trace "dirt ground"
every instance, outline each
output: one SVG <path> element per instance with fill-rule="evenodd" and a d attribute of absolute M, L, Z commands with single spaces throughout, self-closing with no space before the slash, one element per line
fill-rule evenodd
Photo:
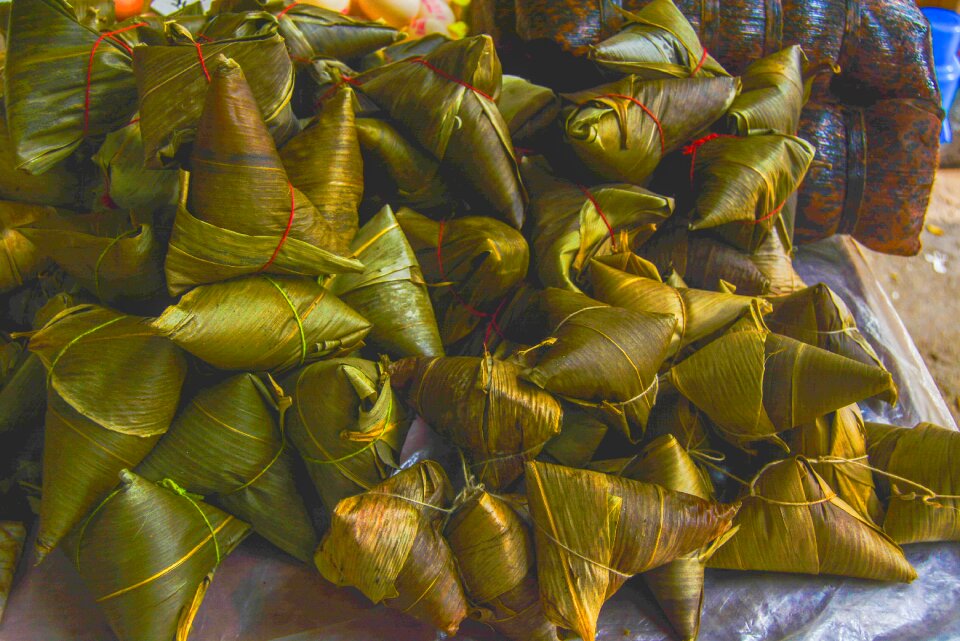
<path fill-rule="evenodd" d="M 888 256 L 866 251 L 878 278 L 886 289 L 929 367 L 955 417 L 960 423 L 960 169 L 941 169 L 938 173 L 923 235 L 924 248 L 920 255 L 910 258 Z"/>

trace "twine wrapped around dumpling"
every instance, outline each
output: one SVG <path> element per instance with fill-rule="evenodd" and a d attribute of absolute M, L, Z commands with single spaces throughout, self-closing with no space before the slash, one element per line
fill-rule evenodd
<path fill-rule="evenodd" d="M 120 486 L 103 500 L 71 536 L 69 555 L 120 641 L 168 640 L 187 641 L 194 619 L 218 566 L 246 536 L 250 526 L 203 502 L 202 498 L 188 493 L 170 480 L 156 485 L 125 469 L 120 475 Z"/>
<path fill-rule="evenodd" d="M 213 42 L 199 42 L 183 27 L 171 22 L 164 25 L 169 43 L 135 48 L 133 52 L 133 67 L 139 99 L 140 123 L 146 166 L 155 169 L 172 166 L 185 160 L 203 110 L 205 99 L 219 56 L 231 59 L 242 68 L 260 116 L 271 132 L 281 138 L 289 135 L 293 127 L 294 116 L 289 104 L 294 84 L 294 72 L 282 38 L 277 32 L 277 22 L 268 14 L 253 12 L 243 17 L 251 23 L 250 33 Z"/>
<path fill-rule="evenodd" d="M 213 63 L 212 79 L 199 122 L 191 160 L 192 169 L 176 216 L 165 263 L 167 283 L 171 295 L 179 295 L 193 286 L 261 272 L 309 276 L 361 270 L 361 264 L 326 248 L 348 245 L 341 223 L 325 217 L 292 182 L 259 114 L 257 104 L 240 66 L 233 61 L 219 56 Z M 305 184 L 311 180 L 302 173 L 308 169 L 302 167 L 294 175 Z M 303 144 L 295 139 L 290 143 L 298 146 Z M 313 129 L 326 134 L 326 129 Z"/>
<path fill-rule="evenodd" d="M 303 460 L 315 487 L 326 507 L 332 512 L 340 500 L 368 490 L 389 477 L 399 466 L 399 455 L 411 421 L 390 385 L 390 377 L 380 364 L 356 358 L 340 358 L 318 362 L 291 374 L 283 384 L 293 397 L 293 407 L 287 415 L 287 434 Z"/>
<path fill-rule="evenodd" d="M 814 470 L 806 459 L 799 457 L 770 463 L 757 474 L 742 499 L 742 507 L 733 524 L 740 527 L 737 535 L 717 551 L 707 562 L 708 567 L 727 569 L 829 574 L 874 580 L 910 582 L 917 576 L 900 548 L 884 533 L 840 498 Z"/>
<path fill-rule="evenodd" d="M 38 556 L 42 559 L 115 484 L 119 470 L 135 466 L 144 458 L 173 420 L 186 371 L 185 357 L 175 345 L 152 329 L 146 320 L 91 305 L 79 305 L 60 312 L 30 338 L 29 349 L 39 357 L 47 369 L 48 401 L 45 429 L 43 492 L 39 532 L 36 543 Z"/>
<path fill-rule="evenodd" d="M 455 634 L 467 613 L 467 604 L 452 551 L 441 533 L 441 519 L 447 512 L 452 489 L 442 467 L 431 461 L 424 461 L 395 475 L 361 495 L 342 499 L 333 512 L 331 526 L 316 552 L 315 562 L 322 575 L 336 585 L 352 585 L 375 603 L 381 602 L 430 624 L 449 635 Z"/>
<path fill-rule="evenodd" d="M 534 223 L 531 233 L 538 277 L 544 286 L 578 291 L 585 280 L 591 259 L 641 246 L 673 214 L 674 200 L 628 184 L 607 184 L 589 188 L 553 177 L 539 159 L 524 159 L 520 166 L 531 194 L 530 215 Z"/>
<path fill-rule="evenodd" d="M 742 319 L 724 334 L 672 368 L 666 375 L 677 390 L 708 415 L 723 437 L 742 448 L 757 440 L 768 440 L 787 448 L 777 433 L 815 420 L 823 415 L 856 402 L 879 395 L 895 400 L 896 390 L 890 373 L 879 367 L 864 364 L 771 332 L 764 324 L 758 306 Z"/>
<path fill-rule="evenodd" d="M 473 216 L 437 222 L 404 207 L 395 214 L 416 256 L 425 279 L 430 285 L 430 292 L 444 345 L 450 346 L 466 337 L 480 325 L 496 321 L 495 315 L 510 291 L 526 277 L 529 263 L 529 248 L 523 235 L 508 225 L 489 217 Z"/>
<path fill-rule="evenodd" d="M 567 139 L 575 153 L 589 170 L 605 179 L 642 185 L 665 156 L 711 125 L 724 114 L 739 91 L 739 79 L 729 77 L 653 80 L 645 81 L 632 75 L 613 83 L 563 96 L 572 105 L 563 112 Z"/>
<path fill-rule="evenodd" d="M 325 357 L 348 353 L 361 346 L 371 327 L 368 321 L 312 279 L 259 275 L 196 287 L 151 322 L 153 326 L 187 351 L 219 369 L 250 371 L 285 371 Z"/>
<path fill-rule="evenodd" d="M 393 358 L 416 356 L 443 356 L 444 350 L 429 293 L 415 254 L 391 208 L 387 205 L 363 227 L 352 244 L 352 257 L 364 263 L 364 272 L 357 274 L 342 274 L 329 280 L 327 285 L 332 292 L 371 322 L 372 328 L 368 338 L 373 347 Z"/>
<path fill-rule="evenodd" d="M 867 462 L 867 446 L 863 419 L 857 404 L 838 409 L 835 413 L 818 418 L 813 422 L 785 433 L 784 437 L 793 455 L 805 456 L 818 474 L 830 487 L 835 489 L 839 497 L 864 517 L 877 524 L 883 523 L 883 508 L 874 488 L 874 480 Z"/>
<path fill-rule="evenodd" d="M 135 470 L 138 474 L 156 483 L 168 477 L 190 492 L 203 495 L 223 509 L 250 523 L 254 530 L 276 546 L 304 562 L 310 561 L 318 541 L 307 511 L 295 485 L 292 452 L 287 447 L 284 432 L 284 414 L 292 401 L 270 378 L 265 382 L 252 374 L 240 374 L 199 392 L 179 414 L 163 438 Z"/>
<path fill-rule="evenodd" d="M 960 541 L 960 474 L 956 463 L 960 454 L 960 433 L 924 422 L 911 429 L 872 423 L 865 423 L 870 467 L 877 468 L 874 475 L 881 498 L 888 500 L 883 529 L 894 541 L 903 544 L 931 541 Z"/>
<path fill-rule="evenodd" d="M 588 57 L 603 68 L 623 73 L 631 73 L 647 79 L 725 76 L 729 75 L 700 42 L 695 29 L 671 0 L 654 0 L 635 13 L 619 10 L 627 20 L 619 33 L 588 48 Z"/>
<path fill-rule="evenodd" d="M 125 37 L 144 23 L 132 23 L 115 29 L 106 36 L 98 32 L 94 25 L 80 22 L 72 6 L 63 0 L 18 0 L 11 5 L 9 21 L 5 32 L 8 39 L 4 73 L 4 93 L 9 131 L 15 148 L 17 167 L 35 175 L 44 173 L 70 156 L 86 138 L 105 135 L 127 123 L 136 111 L 137 90 L 131 66 L 132 43 Z M 57 110 L 51 114 L 52 103 Z"/>
<path fill-rule="evenodd" d="M 704 562 L 734 534 L 732 529 L 709 545 L 643 574 L 644 579 L 674 629 L 682 640 L 692 640 L 697 638 L 700 626 L 700 616 L 703 600 Z M 708 501 L 713 500 L 713 487 L 708 474 L 700 469 L 674 436 L 666 435 L 654 439 L 637 455 L 631 458 L 597 462 L 591 465 L 591 469 L 633 480 L 656 484 L 668 490 L 685 493 Z"/>
<path fill-rule="evenodd" d="M 535 564 L 533 536 L 527 517 L 522 516 L 518 504 L 524 497 L 499 497 L 477 488 L 460 501 L 444 526 L 444 535 L 453 552 L 466 595 L 472 606 L 471 616 L 487 624 L 509 639 L 517 641 L 558 641 L 556 626 L 547 620 L 542 608 Z"/>
<path fill-rule="evenodd" d="M 671 355 L 675 355 L 689 345 L 725 330 L 744 314 L 749 313 L 755 299 L 728 293 L 686 288 L 674 288 L 656 279 L 634 275 L 593 260 L 590 271 L 591 291 L 597 299 L 609 304 L 640 312 L 664 314 L 676 316 L 677 324 L 670 350 Z M 769 304 L 761 303 L 763 312 L 770 308 Z"/>
<path fill-rule="evenodd" d="M 495 103 L 501 87 L 501 68 L 492 40 L 488 35 L 446 42 L 424 57 L 414 57 L 371 69 L 357 78 L 361 90 L 375 101 L 396 122 L 441 163 L 440 169 L 480 211 L 488 212 L 518 229 L 523 226 L 526 195 L 521 182 L 508 129 Z"/>
<path fill-rule="evenodd" d="M 643 434 L 650 411 L 655 402 L 658 389 L 657 373 L 665 360 L 675 331 L 676 319 L 671 315 L 636 312 L 603 304 L 584 295 L 557 289 L 547 289 L 542 295 L 542 305 L 546 312 L 551 331 L 547 340 L 537 349 L 535 364 L 522 373 L 524 378 L 567 401 L 596 410 L 628 439 L 636 443 Z"/>
<path fill-rule="evenodd" d="M 547 392 L 521 379 L 523 366 L 486 355 L 482 357 L 458 357 L 405 359 L 392 365 L 393 385 L 407 389 L 408 400 L 416 412 L 439 433 L 448 437 L 468 454 L 471 470 L 482 484 L 494 490 L 505 489 L 522 475 L 524 462 L 535 458 L 549 439 L 559 433 L 562 410 L 559 403 Z"/>
<path fill-rule="evenodd" d="M 650 571 L 701 548 L 728 532 L 739 505 L 725 506 L 651 484 L 586 470 L 579 470 L 534 461 L 526 466 L 527 491 L 534 529 L 542 604 L 548 618 L 559 626 L 574 630 L 585 641 L 594 641 L 598 616 L 602 605 L 633 575 Z"/>

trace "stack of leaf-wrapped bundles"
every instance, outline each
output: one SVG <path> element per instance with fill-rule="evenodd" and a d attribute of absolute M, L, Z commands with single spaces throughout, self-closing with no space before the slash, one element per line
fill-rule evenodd
<path fill-rule="evenodd" d="M 694 639 L 701 625 L 705 567 L 817 573 L 906 581 L 915 576 L 896 543 L 958 538 L 948 462 L 957 435 L 926 424 L 913 430 L 863 423 L 857 402 L 896 400 L 896 386 L 840 299 L 822 284 L 805 287 L 791 265 L 793 206 L 815 151 L 796 131 L 813 75 L 798 46 L 755 60 L 738 79 L 725 72 L 670 0 L 624 15 L 626 29 L 589 53 L 602 72 L 567 93 L 504 74 L 490 37 L 407 39 L 397 30 L 299 3 L 239 1 L 117 24 L 53 0 L 14 0 L 4 90 L 5 129 L 0 136 L 0 217 L 7 260 L 0 272 L 0 442 L 15 451 L 0 487 L 19 507 L 39 503 L 35 546 L 41 558 L 58 546 L 72 559 L 121 641 L 185 641 L 215 571 L 249 530 L 338 585 L 346 585 L 451 635 L 469 615 L 515 641 L 555 641 L 571 631 L 593 641 L 603 604 L 634 575 L 641 575 L 679 638 Z M 10 512 L 0 510 L 0 598 L 24 531 L 6 522 L 29 520 L 28 508 Z"/>

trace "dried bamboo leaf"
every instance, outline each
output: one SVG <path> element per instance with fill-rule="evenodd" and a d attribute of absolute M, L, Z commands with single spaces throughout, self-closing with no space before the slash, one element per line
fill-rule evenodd
<path fill-rule="evenodd" d="M 703 138 L 690 146 L 692 188 L 696 196 L 689 227 L 693 230 L 711 229 L 733 245 L 745 251 L 754 251 L 777 224 L 787 200 L 799 187 L 815 154 L 814 146 L 799 137 L 780 134 L 767 134 L 744 137 L 728 136 Z"/>
<path fill-rule="evenodd" d="M 554 122 L 559 114 L 560 104 L 558 96 L 549 88 L 534 84 L 525 79 L 510 75 L 503 75 L 501 93 L 497 104 L 510 133 L 511 138 L 515 144 L 520 144 L 543 130 Z"/>
<path fill-rule="evenodd" d="M 445 512 L 452 491 L 442 467 L 431 461 L 424 461 L 390 478 L 361 495 L 343 499 L 334 510 L 331 527 L 317 551 L 315 561 L 322 575 L 336 585 L 353 585 L 375 603 L 381 602 L 431 624 L 447 634 L 454 635 L 467 614 L 467 605 L 452 552 L 440 532 L 440 520 Z"/>
<path fill-rule="evenodd" d="M 872 423 L 865 425 L 870 463 L 885 474 L 874 474 L 881 498 L 888 500 L 883 526 L 885 532 L 895 541 L 902 544 L 930 541 L 960 540 L 960 520 L 958 516 L 960 480 L 956 464 L 960 443 L 957 432 L 928 423 L 922 423 L 910 429 Z"/>
<path fill-rule="evenodd" d="M 415 253 L 426 282 L 431 286 L 430 292 L 444 344 L 448 346 L 458 342 L 494 315 L 507 294 L 526 277 L 529 261 L 529 249 L 523 235 L 504 223 L 488 217 L 464 217 L 438 223 L 404 207 L 395 215 Z"/>
<path fill-rule="evenodd" d="M 163 207 L 177 203 L 180 185 L 178 173 L 173 170 L 156 170 L 145 168 L 143 164 L 144 154 L 139 119 L 109 134 L 93 158 L 100 170 L 106 187 L 103 200 L 121 209 L 134 210 L 143 215 L 148 215 Z"/>
<path fill-rule="evenodd" d="M 630 576 L 654 569 L 702 547 L 725 533 L 738 509 L 738 505 L 724 506 L 655 485 L 589 471 L 535 462 L 527 464 L 527 491 L 535 529 L 538 573 L 543 606 L 548 618 L 559 626 L 574 630 L 586 641 L 594 641 L 599 609 Z"/>
<path fill-rule="evenodd" d="M 451 38 L 443 34 L 433 33 L 417 39 L 406 38 L 368 54 L 360 61 L 359 68 L 364 71 L 387 64 L 413 57 L 425 55 L 432 52 L 441 45 L 449 42 Z"/>
<path fill-rule="evenodd" d="M 724 114 L 739 91 L 739 79 L 727 77 L 655 80 L 644 81 L 632 75 L 610 84 L 563 96 L 571 105 L 563 113 L 567 138 L 577 156 L 595 174 L 605 179 L 641 184 L 651 175 L 663 157 L 712 124 Z"/>
<path fill-rule="evenodd" d="M 293 90 L 294 74 L 282 37 L 278 34 L 276 20 L 261 20 L 261 27 L 255 35 L 208 43 L 196 43 L 180 31 L 173 30 L 170 36 L 175 43 L 135 48 L 133 66 L 138 89 L 141 132 L 147 166 L 155 169 L 171 165 L 185 157 L 201 116 L 209 82 L 206 76 L 210 71 L 206 61 L 212 61 L 220 55 L 231 58 L 242 68 L 263 120 L 270 129 L 279 135 L 288 133 L 293 115 L 289 105 Z M 250 19 L 259 20 L 254 14 Z"/>
<path fill-rule="evenodd" d="M 0 521 L 0 621 L 1 621 L 13 583 L 19 560 L 24 546 L 26 535 L 26 529 L 23 523 L 10 521 Z"/>
<path fill-rule="evenodd" d="M 839 497 L 865 518 L 876 524 L 883 523 L 883 508 L 874 489 L 874 482 L 870 469 L 866 466 L 867 448 L 864 423 L 859 409 L 855 404 L 839 409 L 835 413 L 818 418 L 813 422 L 786 433 L 785 438 L 792 454 L 807 458 L 816 472 L 831 487 L 835 489 Z"/>
<path fill-rule="evenodd" d="M 309 59 L 317 57 L 325 57 L 343 59 L 356 59 L 403 39 L 402 33 L 382 23 L 363 20 L 310 4 L 296 2 L 289 5 L 278 18 L 280 34 L 285 40 L 291 59 Z"/>
<path fill-rule="evenodd" d="M 119 488 L 100 504 L 74 536 L 71 554 L 82 577 L 103 610 L 112 629 L 121 641 L 186 639 L 217 566 L 244 538 L 250 528 L 246 524 L 190 495 L 173 483 L 160 487 L 124 470 Z"/>
<path fill-rule="evenodd" d="M 353 91 L 348 87 L 343 87 L 322 103 L 316 116 L 306 128 L 283 146 L 280 156 L 290 182 L 305 195 L 317 210 L 317 227 L 323 231 L 314 244 L 338 254 L 346 254 L 358 230 L 358 210 L 363 194 L 363 166 L 355 121 L 355 100 Z"/>
<path fill-rule="evenodd" d="M 561 402 L 562 414 L 560 433 L 545 445 L 540 460 L 546 460 L 570 467 L 581 468 L 586 466 L 593 458 L 608 430 L 608 426 L 601 418 L 596 410 L 580 406 L 574 403 Z"/>
<path fill-rule="evenodd" d="M 820 283 L 786 295 L 769 297 L 774 312 L 764 318 L 767 325 L 775 332 L 870 365 L 883 365 L 872 347 L 859 331 L 852 313 L 840 297 L 830 290 L 827 285 Z"/>
<path fill-rule="evenodd" d="M 529 525 L 512 502 L 478 489 L 457 506 L 444 528 L 444 534 L 456 559 L 466 595 L 473 607 L 472 616 L 489 625 L 505 637 L 518 641 L 558 641 L 556 627 L 546 619 L 542 609 L 536 571 L 532 532 Z"/>
<path fill-rule="evenodd" d="M 806 284 L 795 270 L 790 252 L 787 247 L 789 240 L 786 235 L 780 223 L 769 233 L 761 243 L 748 257 L 769 284 L 768 294 L 775 295 L 788 294 L 805 288 Z"/>
<path fill-rule="evenodd" d="M 167 254 L 166 269 L 168 288 L 173 296 L 192 286 L 260 272 L 313 276 L 344 271 L 360 271 L 360 263 L 336 254 L 348 245 L 338 221 L 320 212 L 292 182 L 263 123 L 257 115 L 257 107 L 241 68 L 233 61 L 218 57 L 200 122 L 191 160 L 193 167 L 186 194 L 178 210 Z"/>
<path fill-rule="evenodd" d="M 674 200 L 636 186 L 625 184 L 610 184 L 587 188 L 551 176 L 541 162 L 526 158 L 522 163 L 523 174 L 531 194 L 530 214 L 533 220 L 532 235 L 535 261 L 540 282 L 546 287 L 557 287 L 579 292 L 592 259 L 641 245 L 673 214 Z"/>
<path fill-rule="evenodd" d="M 444 44 L 422 58 L 411 58 L 370 70 L 359 76 L 361 90 L 370 97 L 422 146 L 441 163 L 441 171 L 482 211 L 487 211 L 519 229 L 523 225 L 526 195 L 521 182 L 508 129 L 495 103 L 501 87 L 501 68 L 490 36 L 477 36 Z"/>
<path fill-rule="evenodd" d="M 226 370 L 259 371 L 285 371 L 328 356 L 348 353 L 359 347 L 370 329 L 369 322 L 313 280 L 260 275 L 247 277 L 195 288 L 183 296 L 176 305 L 168 307 L 159 318 L 152 320 L 152 326 L 186 350 L 215 367 Z"/>
<path fill-rule="evenodd" d="M 415 207 L 430 208 L 448 204 L 451 199 L 447 186 L 439 175 L 439 162 L 417 144 L 409 140 L 388 122 L 380 119 L 363 117 L 356 120 L 357 132 L 364 156 L 364 167 L 367 174 L 365 180 L 367 192 L 371 192 L 374 186 L 388 188 L 383 195 L 388 201 Z"/>
<path fill-rule="evenodd" d="M 543 306 L 547 313 L 551 340 L 539 351 L 536 365 L 523 372 L 524 378 L 565 400 L 587 407 L 597 408 L 625 436 L 635 443 L 642 436 L 650 411 L 656 400 L 658 385 L 657 373 L 666 358 L 677 320 L 670 315 L 641 313 L 602 304 L 581 294 L 548 288 L 543 295 Z"/>
<path fill-rule="evenodd" d="M 561 406 L 550 394 L 520 379 L 523 367 L 516 363 L 487 356 L 405 359 L 394 364 L 394 386 L 407 387 L 407 398 L 414 410 L 431 426 L 467 452 L 472 472 L 485 486 L 494 490 L 506 489 L 523 473 L 523 463 L 537 456 L 547 441 L 560 432 Z"/>
<path fill-rule="evenodd" d="M 881 368 L 864 364 L 771 332 L 765 326 L 755 305 L 752 315 L 743 318 L 724 334 L 672 368 L 667 376 L 677 390 L 708 415 L 725 438 L 742 447 L 753 441 L 766 440 L 783 445 L 776 433 L 810 422 L 823 415 L 864 399 L 879 395 L 895 398 L 895 387 L 889 372 Z"/>
<path fill-rule="evenodd" d="M 293 395 L 293 408 L 288 416 L 288 435 L 304 462 L 323 503 L 332 512 L 340 500 L 368 490 L 388 478 L 399 465 L 399 455 L 411 422 L 410 417 L 390 386 L 390 377 L 378 363 L 354 358 L 341 358 L 318 362 L 290 375 L 284 385 Z"/>
<path fill-rule="evenodd" d="M 415 254 L 390 207 L 386 206 L 364 226 L 352 244 L 352 257 L 364 262 L 364 271 L 359 274 L 343 274 L 329 281 L 329 289 L 373 324 L 369 338 L 372 345 L 393 358 L 412 356 L 443 356 L 444 350 L 429 294 Z"/>
<path fill-rule="evenodd" d="M 802 457 L 774 462 L 764 468 L 752 482 L 750 493 L 742 498 L 742 507 L 733 524 L 740 527 L 737 535 L 708 560 L 708 567 L 729 569 L 828 574 L 876 580 L 910 582 L 917 576 L 898 546 L 884 533 L 841 499 Z"/>
<path fill-rule="evenodd" d="M 657 403 L 650 417 L 647 434 L 651 438 L 656 438 L 668 435 L 672 435 L 687 452 L 710 450 L 711 445 L 708 430 L 708 420 L 700 410 L 681 395 L 675 394 L 664 395 Z"/>
<path fill-rule="evenodd" d="M 147 480 L 159 482 L 168 477 L 190 492 L 206 496 L 213 503 L 250 524 L 254 530 L 276 546 L 308 564 L 318 543 L 307 511 L 294 482 L 293 455 L 287 447 L 283 427 L 283 415 L 292 402 L 271 379 L 266 384 L 253 374 L 240 374 L 199 392 L 181 412 L 158 444 L 137 467 L 136 472 Z"/>
<path fill-rule="evenodd" d="M 664 435 L 653 440 L 637 455 L 631 458 L 597 462 L 590 468 L 632 480 L 655 484 L 671 491 L 685 493 L 708 501 L 713 499 L 713 487 L 708 475 L 700 469 L 673 435 Z M 688 554 L 643 574 L 644 579 L 679 638 L 692 640 L 698 637 L 703 594 L 704 561 L 718 546 L 714 544 Z"/>
<path fill-rule="evenodd" d="M 739 318 L 749 312 L 756 299 L 727 293 L 685 288 L 676 289 L 664 283 L 645 277 L 632 275 L 593 260 L 590 272 L 591 290 L 596 298 L 608 304 L 639 312 L 673 315 L 678 320 L 672 341 L 671 355 L 676 354 L 689 345 L 725 330 Z M 759 302 L 763 311 L 770 310 L 770 305 L 765 302 Z"/>
<path fill-rule="evenodd" d="M 741 77 L 742 91 L 730 108 L 726 117 L 725 128 L 730 132 L 741 136 L 770 131 L 791 135 L 797 134 L 801 111 L 809 96 L 814 75 L 804 79 L 804 67 L 808 59 L 799 45 L 792 45 L 755 61 L 748 66 Z"/>
<path fill-rule="evenodd" d="M 48 385 L 79 413 L 103 427 L 124 434 L 145 437 L 161 434 L 169 427 L 178 404 L 186 369 L 184 354 L 144 318 L 122 314 L 96 305 L 77 305 L 56 315 L 40 330 L 31 336 L 28 349 L 40 357 L 48 371 Z"/>
<path fill-rule="evenodd" d="M 71 155 L 86 137 L 105 135 L 128 122 L 136 110 L 136 87 L 131 67 L 131 47 L 119 37 L 103 38 L 94 26 L 79 22 L 72 6 L 61 0 L 17 0 L 12 6 L 9 21 L 7 55 L 3 74 L 8 126 L 16 151 L 16 167 L 34 175 L 44 173 Z M 49 108 L 51 101 L 57 102 L 57 116 L 51 116 Z"/>
<path fill-rule="evenodd" d="M 602 67 L 623 73 L 632 73 L 644 78 L 676 78 L 725 76 L 729 75 L 701 44 L 694 28 L 671 0 L 654 0 L 635 13 L 621 10 L 627 21 L 618 34 L 588 48 L 588 57 Z"/>

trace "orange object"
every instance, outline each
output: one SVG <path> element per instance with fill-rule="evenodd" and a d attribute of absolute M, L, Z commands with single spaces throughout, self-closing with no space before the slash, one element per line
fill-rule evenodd
<path fill-rule="evenodd" d="M 357 0 L 357 4 L 366 16 L 373 20 L 381 19 L 388 24 L 397 28 L 402 28 L 406 26 L 416 17 L 420 10 L 420 0 Z"/>
<path fill-rule="evenodd" d="M 146 9 L 144 0 L 114 0 L 114 8 L 117 21 L 119 22 L 131 17 L 138 15 Z"/>

